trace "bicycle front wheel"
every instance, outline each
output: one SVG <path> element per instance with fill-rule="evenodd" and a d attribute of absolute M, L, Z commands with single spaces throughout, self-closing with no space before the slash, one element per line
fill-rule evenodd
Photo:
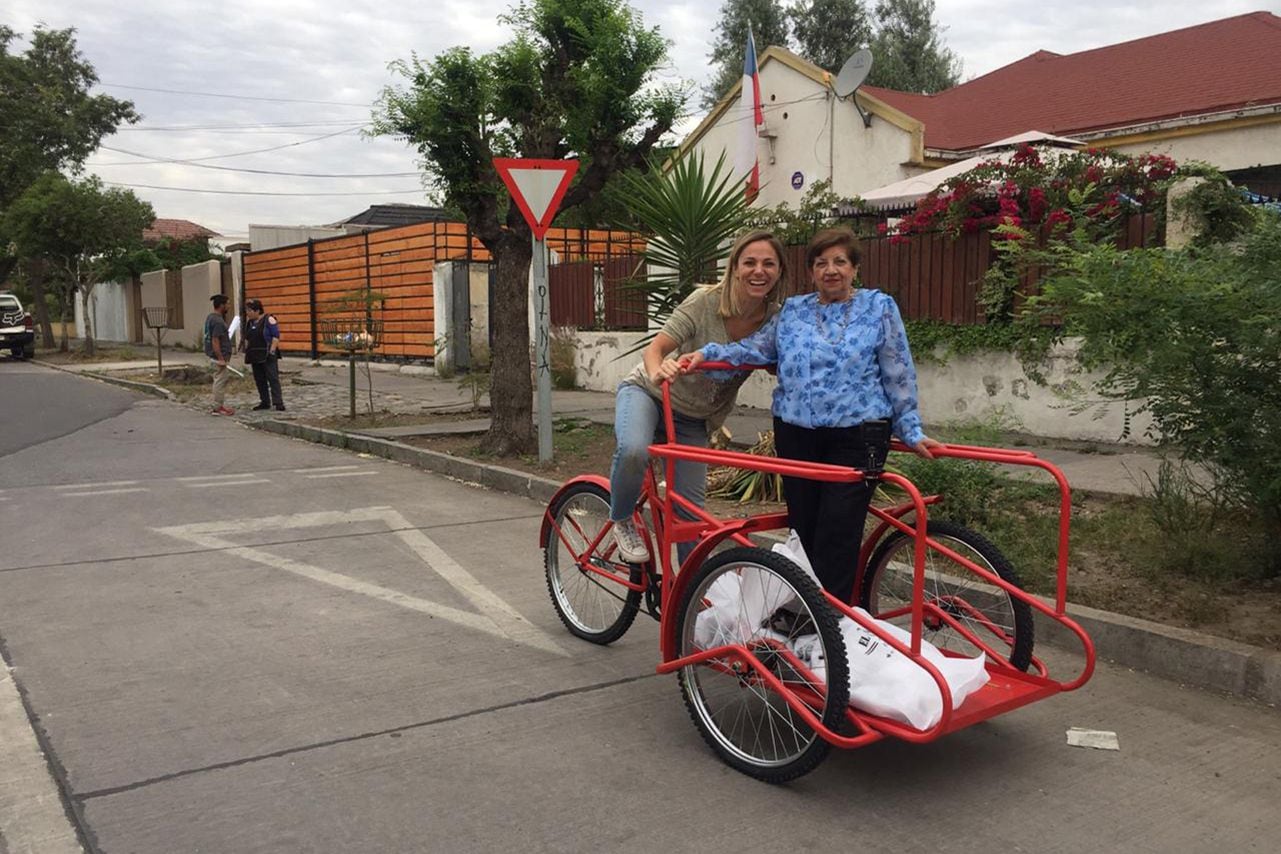
<path fill-rule="evenodd" d="M 779 679 L 788 693 L 801 700 L 828 729 L 836 731 L 846 711 L 849 686 L 846 653 L 837 618 L 813 580 L 787 559 L 760 548 L 737 548 L 714 555 L 698 571 L 686 591 L 678 613 L 678 654 L 682 657 L 715 647 L 742 644 Z M 679 682 L 688 711 L 706 742 L 727 764 L 741 772 L 770 783 L 786 782 L 811 771 L 827 754 L 831 746 L 752 667 L 729 655 L 680 669 Z"/>
<path fill-rule="evenodd" d="M 605 645 L 619 639 L 631 626 L 638 612 L 642 592 L 625 584 L 640 585 L 644 576 L 643 568 L 617 560 L 609 519 L 609 492 L 596 484 L 580 483 L 561 493 L 548 510 L 553 524 L 544 551 L 546 581 L 553 605 L 562 622 L 572 634 L 590 642 Z"/>

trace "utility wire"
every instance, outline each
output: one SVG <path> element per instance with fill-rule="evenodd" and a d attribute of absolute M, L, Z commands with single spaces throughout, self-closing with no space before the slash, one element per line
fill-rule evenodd
<path fill-rule="evenodd" d="M 341 125 L 351 125 L 353 118 L 343 120 L 296 122 L 265 122 L 188 125 L 126 126 L 117 128 L 115 132 L 188 132 L 192 131 L 267 132 L 271 129 L 330 127 Z M 358 125 L 362 127 L 368 126 L 368 121 Z"/>
<path fill-rule="evenodd" d="M 275 151 L 323 140 L 349 133 L 360 128 L 362 125 L 354 125 L 342 130 L 302 140 L 271 147 L 233 153 L 180 160 L 175 160 L 159 157 L 155 155 L 129 154 L 133 156 L 155 158 L 141 161 L 122 161 L 92 164 L 96 167 L 101 166 L 129 166 L 148 165 L 164 163 L 196 163 L 202 161 L 231 158 Z M 100 147 L 113 151 L 123 151 L 107 146 Z"/>
<path fill-rule="evenodd" d="M 143 184 L 138 184 L 104 181 L 103 183 L 111 186 L 204 194 L 265 196 L 286 197 L 354 196 L 391 195 L 418 194 L 427 195 L 422 188 L 411 190 L 354 192 L 317 192 L 295 193 L 280 192 L 219 190 L 199 188 L 173 187 Z"/>
<path fill-rule="evenodd" d="M 102 82 L 98 84 L 104 87 L 138 91 L 143 91 L 172 94 L 190 95 L 217 98 L 285 103 L 296 103 L 360 107 L 366 108 L 370 107 L 372 103 L 356 103 L 306 99 L 278 98 L 232 94 L 212 93 L 206 92 L 135 86 Z"/>
<path fill-rule="evenodd" d="M 156 162 L 220 171 L 290 177 L 359 179 L 366 178 L 399 177 L 416 177 L 422 173 L 416 171 L 389 173 L 315 173 L 229 167 L 178 159 L 164 159 Z M 150 157 L 149 155 L 109 146 L 100 146 L 102 149 L 128 155 L 145 158 Z"/>

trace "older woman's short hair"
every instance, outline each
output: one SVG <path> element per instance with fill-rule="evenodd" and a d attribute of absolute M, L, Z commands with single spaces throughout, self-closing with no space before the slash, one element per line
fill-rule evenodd
<path fill-rule="evenodd" d="M 856 266 L 861 262 L 861 251 L 858 244 L 858 238 L 850 228 L 829 228 L 817 232 L 808 244 L 806 252 L 806 268 L 811 269 L 816 259 L 829 249 L 838 246 L 843 248 L 851 263 Z"/>

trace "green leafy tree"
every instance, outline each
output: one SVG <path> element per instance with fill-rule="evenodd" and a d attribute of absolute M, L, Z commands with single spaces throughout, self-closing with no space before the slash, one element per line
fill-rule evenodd
<path fill-rule="evenodd" d="M 23 258 L 41 258 L 46 262 L 61 291 L 63 332 L 62 347 L 67 348 L 67 324 L 74 294 L 80 292 L 85 321 L 85 353 L 92 354 L 95 348 L 89 302 L 94 287 L 121 267 L 126 256 L 141 247 L 143 230 L 156 218 L 151 205 L 138 199 L 131 191 L 116 188 L 104 189 L 97 177 L 73 182 L 57 172 L 49 172 L 39 178 L 9 206 L 4 218 L 4 227 Z"/>
<path fill-rule="evenodd" d="M 653 85 L 654 72 L 667 61 L 667 43 L 656 29 L 645 28 L 636 12 L 620 0 L 535 0 L 518 5 L 503 21 L 515 27 L 515 38 L 490 53 L 477 56 L 466 46 L 446 50 L 430 61 L 395 62 L 392 67 L 410 81 L 410 87 L 385 89 L 375 113 L 374 134 L 400 135 L 418 150 L 446 203 L 462 211 L 474 234 L 492 254 L 498 271 L 491 319 L 493 335 L 491 428 L 482 443 L 489 452 L 504 454 L 529 452 L 534 446 L 528 317 L 528 275 L 532 255 L 531 232 L 491 163 L 494 156 L 581 160 L 578 176 L 561 203 L 561 210 L 571 210 L 594 198 L 616 173 L 644 165 L 655 144 L 669 131 L 686 98 L 679 89 Z"/>
<path fill-rule="evenodd" d="M 704 89 L 702 104 L 704 108 L 711 108 L 742 78 L 745 49 L 749 24 L 752 30 L 758 56 L 770 45 L 787 46 L 789 41 L 787 16 L 778 0 L 727 0 L 721 7 L 719 20 L 715 27 L 716 35 L 709 58 L 715 69 L 712 79 Z"/>
<path fill-rule="evenodd" d="M 7 207 L 44 173 L 51 170 L 77 171 L 98 146 L 102 138 L 114 132 L 121 123 L 132 123 L 140 119 L 131 102 L 88 93 L 98 79 L 95 70 L 77 50 L 73 29 L 53 30 L 37 27 L 32 34 L 26 53 L 14 53 L 11 48 L 20 35 L 10 28 L 0 24 L 0 131 L 0 219 Z M 44 276 L 38 263 L 28 266 L 27 280 L 32 290 L 34 312 L 48 347 L 53 342 L 44 293 Z M 6 279 L 19 259 L 9 253 L 10 240 L 0 232 L 0 283 Z"/>
<path fill-rule="evenodd" d="M 836 73 L 851 55 L 871 43 L 873 38 L 871 17 L 863 0 L 799 0 L 788 7 L 787 13 L 800 55 L 817 66 Z"/>
<path fill-rule="evenodd" d="M 942 32 L 934 20 L 935 4 L 933 0 L 880 0 L 876 6 L 876 34 L 872 44 L 873 64 L 866 82 L 871 85 L 912 93 L 933 93 L 958 85 L 961 73 L 961 60 L 942 42 Z"/>

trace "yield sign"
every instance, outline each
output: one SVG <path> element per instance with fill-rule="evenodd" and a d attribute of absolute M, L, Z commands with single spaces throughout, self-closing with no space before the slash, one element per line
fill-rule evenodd
<path fill-rule="evenodd" d="M 513 199 L 529 224 L 536 240 L 542 240 L 551 224 L 567 189 L 580 163 L 576 160 L 557 160 L 494 158 L 493 163 L 510 192 Z"/>

